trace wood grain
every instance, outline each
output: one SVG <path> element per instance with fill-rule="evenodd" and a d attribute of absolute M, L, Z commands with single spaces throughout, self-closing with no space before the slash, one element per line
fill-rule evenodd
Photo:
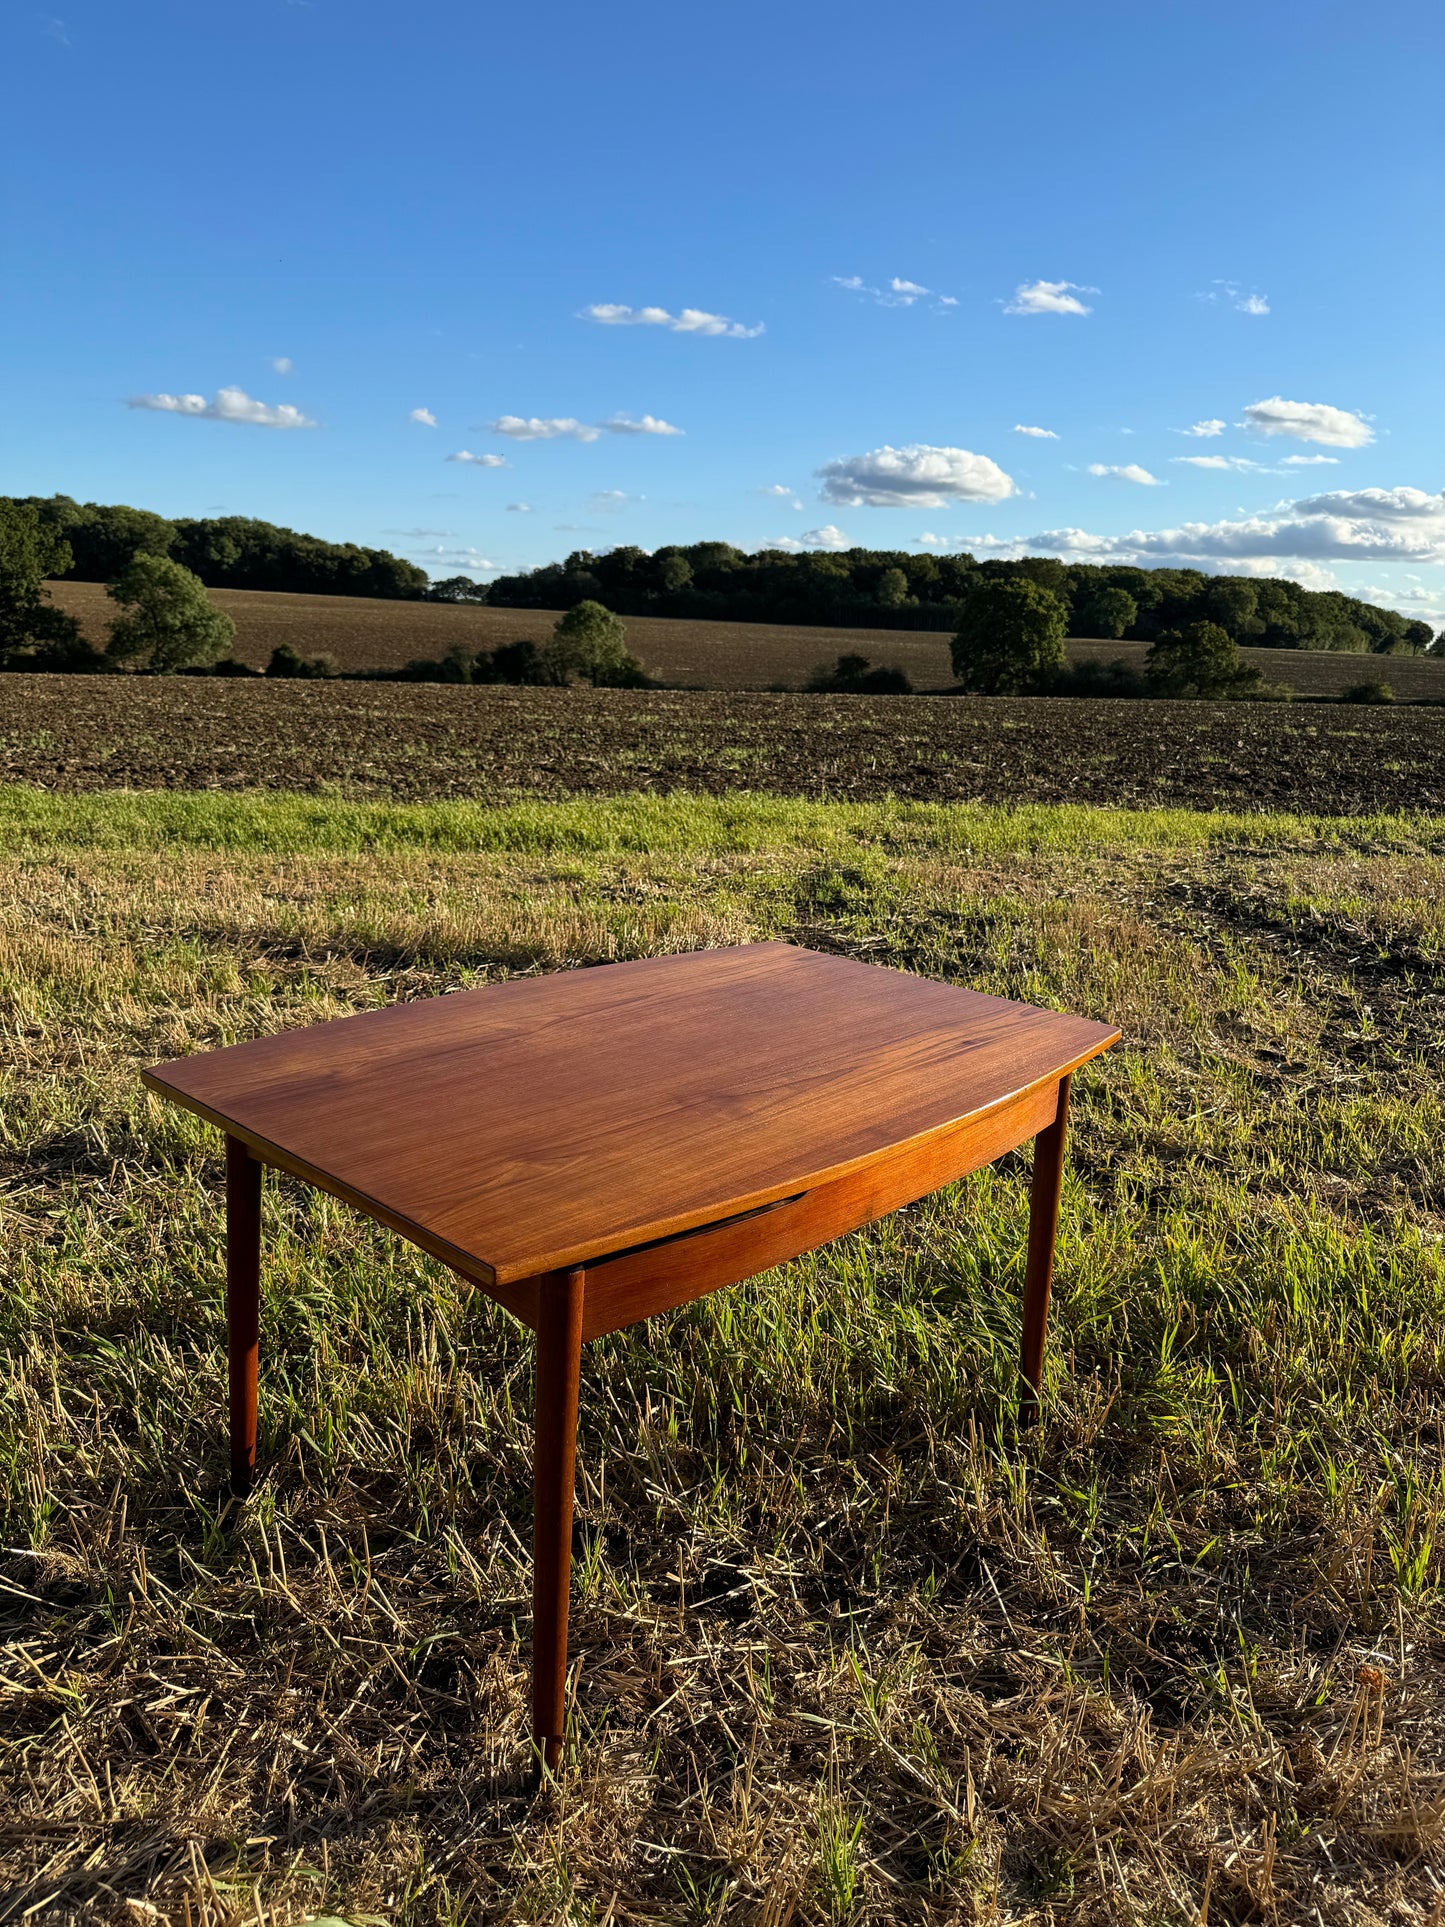
<path fill-rule="evenodd" d="M 345 1198 L 503 1296 L 526 1281 L 834 1183 L 1064 1076 L 1118 1039 L 1113 1027 L 781 943 L 676 955 L 528 979 L 390 1008 L 165 1064 L 144 1074 L 149 1087 L 213 1120 L 262 1158 Z"/>
<path fill-rule="evenodd" d="M 585 1285 L 583 1271 L 575 1268 L 551 1282 L 541 1299 L 537 1340 L 535 1405 L 532 1706 L 533 1736 L 547 1767 L 554 1770 L 560 1762 L 565 1734 L 567 1659 L 582 1313 Z"/>
<path fill-rule="evenodd" d="M 250 1491 L 257 1453 L 261 1206 L 263 1167 L 239 1140 L 229 1136 L 226 1143 L 226 1295 L 231 1471 L 231 1491 L 240 1498 Z"/>
<path fill-rule="evenodd" d="M 758 1214 L 599 1262 L 587 1270 L 582 1329 L 584 1339 L 591 1339 L 754 1275 L 848 1233 L 987 1164 L 1053 1124 L 1058 1108 L 1058 1085 L 1051 1083 L 851 1174 Z"/>
<path fill-rule="evenodd" d="M 1026 1388 L 1019 1403 L 1019 1423 L 1027 1425 L 1037 1422 L 1042 1391 L 1043 1361 L 1050 1301 L 1053 1262 L 1065 1159 L 1065 1140 L 1071 1079 L 1061 1079 L 1055 1120 L 1037 1136 L 1033 1166 L 1022 1329 L 1021 1368 Z"/>

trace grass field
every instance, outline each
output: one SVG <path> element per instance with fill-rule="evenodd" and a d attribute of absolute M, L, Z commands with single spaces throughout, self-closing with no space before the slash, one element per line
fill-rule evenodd
<path fill-rule="evenodd" d="M 1354 814 L 1445 807 L 1445 707 L 1412 709 L 1025 699 L 889 698 L 474 688 L 448 686 L 16 674 L 0 676 L 0 778 L 64 790 L 277 788 L 408 799 L 591 795 L 642 790 L 727 793 L 741 788 L 814 797 L 1160 805 L 1243 809 L 1304 808 Z"/>
<path fill-rule="evenodd" d="M 1 1919 L 279 1927 L 324 1916 L 395 1923 L 1173 1923 L 1438 1922 L 1445 1879 L 1445 1289 L 1440 1052 L 1445 1039 L 1445 839 L 1436 820 L 648 797 L 494 808 L 261 797 L 0 791 L 4 1190 Z M 143 1094 L 136 1070 L 159 1057 L 511 974 L 777 935 L 1118 1022 L 1126 1042 L 1078 1080 L 1043 1427 L 1016 1436 L 1014 1365 L 1028 1173 L 1019 1157 L 805 1261 L 593 1347 L 584 1363 L 573 1751 L 553 1786 L 526 1778 L 530 1349 L 508 1317 L 377 1227 L 287 1181 L 268 1185 L 262 1482 L 243 1514 L 217 1512 L 224 1455 L 220 1168 L 216 1135 Z"/>
<path fill-rule="evenodd" d="M 518 611 L 423 603 L 217 590 L 211 596 L 237 622 L 236 656 L 254 667 L 264 667 L 275 645 L 288 642 L 304 655 L 327 654 L 344 670 L 395 668 L 416 657 L 440 658 L 456 643 L 487 649 L 522 637 L 539 640 L 550 633 L 557 612 Z M 653 675 L 670 684 L 724 690 L 803 686 L 816 667 L 831 665 L 842 651 L 859 651 L 876 663 L 903 668 L 917 690 L 948 689 L 953 683 L 947 635 L 922 632 L 627 618 L 629 643 Z M 1445 701 L 1445 661 L 1406 657 L 1385 659 L 1318 652 L 1247 650 L 1242 653 L 1271 681 L 1285 682 L 1303 696 L 1331 697 L 1360 680 L 1383 677 L 1401 700 Z M 50 584 L 54 601 L 79 617 L 91 641 L 102 647 L 114 609 L 100 583 Z M 1142 668 L 1146 644 L 1079 641 L 1069 644 L 1071 660 L 1122 658 Z"/>

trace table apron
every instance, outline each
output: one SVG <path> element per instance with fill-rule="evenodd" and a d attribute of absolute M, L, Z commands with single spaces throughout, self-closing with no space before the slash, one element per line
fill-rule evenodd
<path fill-rule="evenodd" d="M 977 1117 L 964 1121 L 853 1173 L 764 1211 L 586 1266 L 582 1337 L 592 1339 L 693 1300 L 803 1254 L 914 1201 L 986 1165 L 1045 1130 L 1058 1116 L 1059 1084 L 1053 1079 Z M 535 1324 L 538 1296 L 549 1288 L 551 1273 L 511 1285 L 505 1294 L 487 1287 L 529 1324 Z"/>

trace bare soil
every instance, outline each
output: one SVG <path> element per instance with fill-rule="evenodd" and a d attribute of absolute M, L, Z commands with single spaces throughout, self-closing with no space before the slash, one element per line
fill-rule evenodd
<path fill-rule="evenodd" d="M 647 791 L 764 791 L 793 796 L 1285 810 L 1346 814 L 1445 808 L 1445 708 L 1377 709 L 1086 700 L 802 696 L 749 693 L 642 692 L 174 678 L 6 675 L 0 678 L 0 779 L 56 789 L 274 789 L 407 799 L 563 797 Z"/>

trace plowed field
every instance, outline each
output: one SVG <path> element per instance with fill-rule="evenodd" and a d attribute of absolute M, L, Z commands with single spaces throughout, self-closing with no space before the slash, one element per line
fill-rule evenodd
<path fill-rule="evenodd" d="M 278 644 L 289 643 L 307 657 L 325 653 L 344 671 L 396 668 L 417 657 L 439 658 L 458 642 L 475 649 L 548 634 L 558 613 L 428 603 L 217 590 L 212 599 L 237 622 L 236 656 L 253 667 L 263 667 Z M 863 653 L 874 663 L 902 668 L 919 691 L 952 686 L 948 636 L 938 633 L 675 620 L 660 618 L 627 618 L 629 644 L 654 676 L 670 684 L 713 689 L 801 688 L 815 668 L 850 650 Z M 1300 696 L 1334 696 L 1351 684 L 1379 676 L 1390 682 L 1399 700 L 1445 700 L 1445 661 L 1405 657 L 1384 659 L 1306 651 L 1246 650 L 1243 655 L 1273 681 L 1288 683 Z M 80 618 L 90 641 L 102 646 L 114 608 L 100 583 L 52 584 L 54 601 Z M 1075 641 L 1068 646 L 1073 660 L 1121 658 L 1140 668 L 1147 648 L 1143 643 Z"/>
<path fill-rule="evenodd" d="M 607 795 L 633 791 L 764 791 L 793 796 L 1283 809 L 1352 814 L 1445 807 L 1445 708 L 1385 709 L 1079 700 L 797 696 L 163 678 L 0 676 L 0 779 L 62 789 L 278 789 L 403 798 Z"/>

